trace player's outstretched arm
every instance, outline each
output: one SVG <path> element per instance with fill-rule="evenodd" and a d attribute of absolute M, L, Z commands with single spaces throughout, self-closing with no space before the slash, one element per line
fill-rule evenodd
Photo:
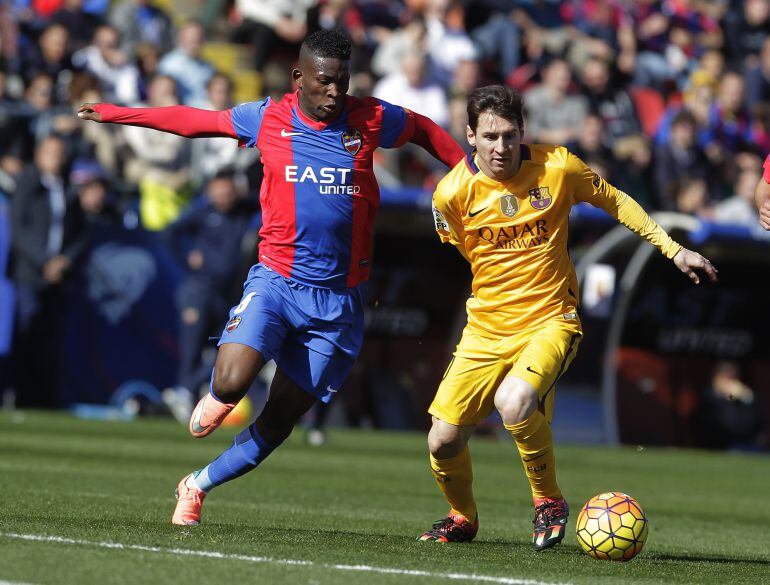
<path fill-rule="evenodd" d="M 412 112 L 414 119 L 414 133 L 409 141 L 422 147 L 434 157 L 442 162 L 451 169 L 465 156 L 465 153 L 452 136 L 443 129 L 428 118 L 422 115 Z"/>
<path fill-rule="evenodd" d="M 113 123 L 145 127 L 167 132 L 190 138 L 211 137 L 225 137 L 238 138 L 233 126 L 230 110 L 220 111 L 205 110 L 186 106 L 173 106 L 157 108 L 138 108 L 122 107 L 107 103 L 85 103 L 78 108 L 77 116 L 82 119 L 102 123 Z"/>
<path fill-rule="evenodd" d="M 705 273 L 711 283 L 716 283 L 718 279 L 718 271 L 707 258 L 696 252 L 683 248 L 673 258 L 674 264 L 696 284 L 699 284 L 700 279 L 696 271 Z"/>

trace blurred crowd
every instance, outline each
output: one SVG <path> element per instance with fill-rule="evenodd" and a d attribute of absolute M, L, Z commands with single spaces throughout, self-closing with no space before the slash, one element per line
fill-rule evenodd
<path fill-rule="evenodd" d="M 476 86 L 504 82 L 523 92 L 527 110 L 526 141 L 563 144 L 650 210 L 672 210 L 712 220 L 753 226 L 757 220 L 752 196 L 770 140 L 770 0 L 111 0 L 2 0 L 0 7 L 0 203 L 7 204 L 12 245 L 7 272 L 16 289 L 15 329 L 18 351 L 40 343 L 39 321 L 87 247 L 90 230 L 107 226 L 156 233 L 179 258 L 189 277 L 178 296 L 180 326 L 195 329 L 193 348 L 183 348 L 180 384 L 189 388 L 205 377 L 197 356 L 213 321 L 221 327 L 232 282 L 241 278 L 242 239 L 258 221 L 259 151 L 239 149 L 233 140 L 218 138 L 191 140 L 140 128 L 82 123 L 73 113 L 82 102 L 100 102 L 155 107 L 179 104 L 222 110 L 235 104 L 237 81 L 241 81 L 239 96 L 277 98 L 293 89 L 290 74 L 301 39 L 318 28 L 341 28 L 353 41 L 351 95 L 373 95 L 429 116 L 465 145 L 466 97 Z M 376 171 L 382 186 L 418 185 L 430 189 L 444 170 L 421 150 L 408 148 L 380 153 Z M 223 69 L 214 47 L 247 56 L 253 85 L 243 88 L 243 63 Z"/>

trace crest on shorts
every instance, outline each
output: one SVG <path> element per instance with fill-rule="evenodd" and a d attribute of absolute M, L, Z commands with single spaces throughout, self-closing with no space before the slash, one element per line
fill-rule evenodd
<path fill-rule="evenodd" d="M 500 209 L 502 213 L 508 217 L 514 217 L 517 213 L 519 209 L 519 205 L 518 200 L 514 194 L 506 193 L 500 197 Z"/>
<path fill-rule="evenodd" d="M 360 150 L 363 144 L 363 138 L 361 132 L 356 129 L 348 129 L 343 132 L 341 139 L 344 147 L 351 155 L 355 156 Z"/>
<path fill-rule="evenodd" d="M 235 316 L 227 322 L 226 327 L 225 325 L 225 330 L 229 333 L 233 331 L 238 327 L 242 320 L 243 319 L 239 316 Z"/>
<path fill-rule="evenodd" d="M 546 209 L 551 204 L 552 200 L 548 187 L 539 187 L 529 190 L 529 199 L 531 204 L 534 209 L 541 210 Z"/>

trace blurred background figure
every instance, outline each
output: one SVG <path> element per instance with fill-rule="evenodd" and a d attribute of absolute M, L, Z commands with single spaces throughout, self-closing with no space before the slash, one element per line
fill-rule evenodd
<path fill-rule="evenodd" d="M 288 55 L 295 55 L 302 40 L 308 32 L 307 25 L 307 12 L 316 3 L 312 0 L 236 0 L 235 5 L 237 12 L 243 23 L 243 35 L 248 38 L 253 47 L 255 58 L 253 65 L 257 71 L 262 71 L 269 60 L 279 54 L 281 63 L 292 58 Z"/>
<path fill-rule="evenodd" d="M 185 267 L 186 274 L 177 290 L 176 303 L 179 314 L 179 367 L 176 387 L 166 392 L 165 402 L 174 406 L 173 411 L 180 422 L 187 424 L 201 386 L 207 391 L 213 365 L 214 354 L 205 357 L 204 352 L 210 335 L 218 335 L 237 294 L 233 295 L 233 283 L 239 280 L 244 258 L 243 242 L 253 214 L 238 192 L 233 174 L 227 171 L 221 171 L 208 182 L 203 202 L 187 212 L 168 227 L 165 234 L 172 249 Z"/>
<path fill-rule="evenodd" d="M 202 26 L 198 21 L 192 20 L 183 24 L 177 35 L 176 48 L 162 57 L 158 65 L 158 73 L 169 76 L 177 83 L 178 92 L 182 103 L 187 104 L 199 103 L 206 99 L 206 84 L 214 73 L 214 68 L 201 57 L 201 52 L 204 40 L 204 31 Z"/>
<path fill-rule="evenodd" d="M 411 110 L 424 115 L 429 115 L 433 121 L 446 128 L 448 121 L 448 112 L 446 95 L 442 86 L 435 82 L 430 80 L 426 55 L 417 51 L 406 52 L 402 57 L 400 71 L 386 75 L 374 86 L 373 96 L 391 103 L 398 103 Z"/>
<path fill-rule="evenodd" d="M 60 138 L 51 136 L 42 140 L 35 151 L 34 160 L 19 179 L 19 185 L 11 200 L 12 234 L 11 276 L 16 288 L 16 305 L 13 365 L 14 369 L 13 382 L 19 404 L 52 407 L 55 403 L 52 374 L 59 351 L 56 351 L 57 327 L 63 313 L 61 290 L 85 246 L 82 216 L 77 203 L 66 197 L 66 146 Z"/>
<path fill-rule="evenodd" d="M 704 391 L 696 417 L 699 441 L 700 446 L 713 449 L 739 448 L 748 449 L 756 449 L 760 447 L 762 423 L 755 402 L 754 391 L 742 381 L 739 365 L 733 362 L 725 361 L 716 364 L 709 387 Z"/>
<path fill-rule="evenodd" d="M 73 65 L 94 75 L 99 81 L 106 100 L 124 105 L 136 102 L 139 98 L 140 81 L 138 69 L 119 48 L 119 33 L 117 29 L 107 25 L 97 28 L 91 43 L 75 53 L 72 58 Z"/>
<path fill-rule="evenodd" d="M 588 113 L 588 104 L 586 98 L 580 95 L 574 95 L 571 91 L 572 77 L 568 64 L 561 59 L 553 59 L 543 71 L 543 80 L 541 84 L 531 89 L 523 95 L 528 114 L 526 131 L 527 139 L 534 142 L 560 144 L 565 144 L 577 138 Z"/>
<path fill-rule="evenodd" d="M 177 218 L 187 204 L 190 196 L 190 186 L 191 172 L 190 164 L 191 148 L 189 141 L 182 137 L 145 128 L 129 126 L 119 128 L 128 147 L 124 167 L 124 174 L 127 181 L 137 186 L 139 191 L 139 211 L 142 224 L 146 229 L 154 231 L 161 230 Z M 173 79 L 167 76 L 159 75 L 152 80 L 148 89 L 147 107 L 165 107 L 179 104 L 176 85 Z"/>
<path fill-rule="evenodd" d="M 173 27 L 170 19 L 163 10 L 158 7 L 150 0 L 119 0 L 113 2 L 109 14 L 109 23 L 120 31 L 121 41 L 121 50 L 130 57 L 135 57 L 138 43 L 146 43 L 156 48 L 159 52 L 164 53 L 172 48 L 173 38 Z"/>

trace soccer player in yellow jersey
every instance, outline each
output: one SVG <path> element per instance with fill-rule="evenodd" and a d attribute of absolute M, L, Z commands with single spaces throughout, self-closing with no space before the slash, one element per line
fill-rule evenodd
<path fill-rule="evenodd" d="M 535 507 L 533 546 L 538 551 L 557 545 L 563 537 L 569 510 L 557 483 L 551 429 L 555 386 L 573 359 L 582 336 L 577 278 L 567 250 L 568 218 L 572 205 L 584 201 L 599 207 L 660 249 L 683 272 L 698 284 L 701 270 L 715 283 L 717 271 L 706 258 L 679 245 L 629 196 L 613 187 L 562 146 L 522 144 L 523 120 L 521 96 L 503 85 L 478 88 L 469 96 L 467 139 L 476 150 L 452 169 L 438 185 L 433 198 L 436 230 L 443 242 L 453 243 L 472 266 L 472 294 L 467 303 L 468 323 L 429 410 L 433 423 L 428 438 L 431 468 L 438 485 L 451 508 L 447 517 L 435 523 L 419 540 L 447 542 L 472 541 L 478 530 L 477 508 L 472 491 L 472 469 L 467 443 L 476 425 L 496 408 L 515 441 L 531 488 Z"/>

